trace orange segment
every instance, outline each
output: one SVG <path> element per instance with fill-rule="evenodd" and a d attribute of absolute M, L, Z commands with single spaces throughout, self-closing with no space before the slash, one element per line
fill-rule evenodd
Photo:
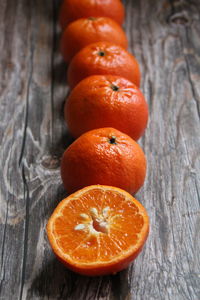
<path fill-rule="evenodd" d="M 135 199 L 128 193 L 118 188 L 106 186 L 97 185 L 87 187 L 73 194 L 62 201 L 57 207 L 49 220 L 47 227 L 47 232 L 50 243 L 55 254 L 66 266 L 75 271 L 87 275 L 100 275 L 113 273 L 117 272 L 126 267 L 140 252 L 147 238 L 149 230 L 149 220 L 145 208 Z"/>

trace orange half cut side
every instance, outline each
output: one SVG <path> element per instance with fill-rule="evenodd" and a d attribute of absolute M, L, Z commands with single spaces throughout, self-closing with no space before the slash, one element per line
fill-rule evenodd
<path fill-rule="evenodd" d="M 72 270 L 81 274 L 92 276 L 102 275 L 115 273 L 127 267 L 130 262 L 133 261 L 140 252 L 147 238 L 149 230 L 149 219 L 146 210 L 138 201 L 125 191 L 118 188 L 108 186 L 94 185 L 82 189 L 71 195 L 62 201 L 57 207 L 50 218 L 47 225 L 47 232 L 50 243 L 55 254 L 62 263 Z"/>

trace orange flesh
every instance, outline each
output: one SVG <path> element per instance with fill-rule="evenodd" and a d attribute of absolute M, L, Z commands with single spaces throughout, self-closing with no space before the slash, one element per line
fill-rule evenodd
<path fill-rule="evenodd" d="M 76 197 L 79 192 L 62 201 L 55 211 L 50 219 L 47 229 L 50 241 L 53 242 L 53 246 L 55 253 L 58 248 L 63 260 L 65 255 L 67 260 L 77 264 L 107 263 L 127 255 L 127 253 L 136 251 L 141 244 L 145 242 L 148 229 L 148 217 L 145 210 L 139 202 L 126 192 L 120 193 L 121 190 L 116 188 L 107 189 L 98 187 L 90 190 L 85 188 L 86 191 Z"/>

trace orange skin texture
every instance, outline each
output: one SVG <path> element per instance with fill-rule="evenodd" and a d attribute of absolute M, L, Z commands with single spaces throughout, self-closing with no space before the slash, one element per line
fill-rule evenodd
<path fill-rule="evenodd" d="M 74 88 L 80 81 L 89 76 L 94 75 L 114 75 L 123 77 L 129 80 L 135 84 L 139 87 L 140 85 L 140 72 L 139 65 L 135 57 L 123 48 L 121 46 L 117 45 L 107 42 L 98 42 L 89 45 L 84 48 L 77 53 L 73 58 L 69 66 L 68 71 L 68 82 L 71 88 Z"/>
<path fill-rule="evenodd" d="M 113 127 L 125 133 L 135 140 L 138 140 L 142 135 L 147 125 L 148 117 L 148 106 L 142 93 L 138 87 L 128 80 L 121 77 L 109 75 L 105 76 L 101 75 L 95 75 L 86 78 L 83 80 L 74 88 L 66 101 L 64 112 L 66 122 L 70 131 L 75 138 L 79 137 L 82 134 L 90 130 L 105 127 Z M 112 89 L 119 88 L 117 91 Z"/>
<path fill-rule="evenodd" d="M 65 29 L 68 24 L 76 20 L 81 18 L 94 17 L 108 17 L 114 20 L 121 25 L 123 24 L 125 13 L 124 6 L 120 0 L 68 0 L 64 0 L 61 6 L 59 18 L 59 22 L 62 29 L 63 30 Z"/>
<path fill-rule="evenodd" d="M 83 275 L 92 276 L 98 276 L 103 275 L 114 274 L 128 267 L 128 266 L 138 255 L 141 252 L 146 241 L 149 233 L 149 218 L 145 209 L 142 204 L 126 192 L 118 188 L 106 186 L 97 185 L 95 186 L 89 186 L 69 196 L 60 202 L 54 211 L 48 222 L 47 227 L 47 235 L 53 251 L 56 256 L 65 266 L 73 271 Z M 121 194 L 131 201 L 137 208 L 139 213 L 142 217 L 144 224 L 140 234 L 141 239 L 138 242 L 134 249 L 127 254 L 122 252 L 118 258 L 113 261 L 105 262 L 100 263 L 97 261 L 94 263 L 82 264 L 72 259 L 68 259 L 64 256 L 65 252 L 59 249 L 57 243 L 57 236 L 54 234 L 53 225 L 56 219 L 59 218 L 60 214 L 64 207 L 67 208 L 67 203 L 70 203 L 71 199 L 76 198 L 78 201 L 80 193 L 86 192 L 95 188 L 102 189 L 112 190 Z M 66 215 L 62 216 L 68 219 L 70 216 L 67 215 L 67 209 L 65 209 Z M 86 237 L 82 234 L 80 237 L 80 242 Z M 62 227 L 62 235 L 64 236 L 66 233 Z M 128 227 L 126 231 L 130 233 L 130 229 Z M 121 201 L 116 208 L 120 207 Z M 127 227 L 131 224 L 127 222 Z M 131 230 L 132 234 L 134 234 L 134 230 Z M 83 201 L 87 201 L 86 197 Z M 79 213 L 79 210 L 76 212 Z M 68 254 L 68 250 L 66 253 Z M 99 204 L 102 205 L 102 203 Z M 76 234 L 76 232 L 73 233 Z"/>
<path fill-rule="evenodd" d="M 105 17 L 100 17 L 96 18 L 90 17 L 92 18 L 85 18 L 79 19 L 69 24 L 63 32 L 61 39 L 61 47 L 60 45 L 61 52 L 65 61 L 69 62 L 75 54 L 79 52 L 81 49 L 90 44 L 101 41 L 107 41 L 119 45 L 127 50 L 128 42 L 126 36 L 120 25 L 113 20 L 109 18 Z"/>
<path fill-rule="evenodd" d="M 115 186 L 123 189 L 132 194 L 136 193 L 143 185 L 146 173 L 146 159 L 142 149 L 136 142 L 127 135 L 113 128 L 100 128 L 87 132 L 81 136 L 67 148 L 62 157 L 61 164 L 61 175 L 63 183 L 68 193 L 74 192 L 86 186 L 97 184 Z M 114 136 L 115 144 L 110 144 L 113 142 L 112 138 Z"/>

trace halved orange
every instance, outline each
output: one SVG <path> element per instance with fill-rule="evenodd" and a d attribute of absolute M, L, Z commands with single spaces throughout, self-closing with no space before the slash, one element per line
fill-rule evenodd
<path fill-rule="evenodd" d="M 149 219 L 145 208 L 127 192 L 118 188 L 107 186 L 97 185 L 93 185 L 80 190 L 60 202 L 50 218 L 47 225 L 47 232 L 50 243 L 55 254 L 62 263 L 72 270 L 81 274 L 92 276 L 102 275 L 115 273 L 127 267 L 130 262 L 139 254 L 147 238 L 149 230 Z"/>

